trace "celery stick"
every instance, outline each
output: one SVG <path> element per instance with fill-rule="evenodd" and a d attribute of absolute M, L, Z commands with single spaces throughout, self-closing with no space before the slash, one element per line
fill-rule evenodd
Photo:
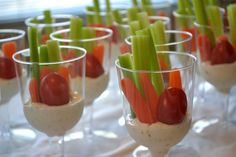
<path fill-rule="evenodd" d="M 31 23 L 38 24 L 39 22 L 37 18 L 35 16 L 33 19 L 32 17 Z"/>
<path fill-rule="evenodd" d="M 177 3 L 177 8 L 176 12 L 179 14 L 183 14 L 186 15 L 187 14 L 186 10 L 185 1 L 187 0 L 178 0 Z"/>
<path fill-rule="evenodd" d="M 145 12 L 142 12 L 138 13 L 138 19 L 140 26 L 141 29 L 149 27 L 150 23 L 149 22 L 148 14 Z"/>
<path fill-rule="evenodd" d="M 185 0 L 185 5 L 187 14 L 190 15 L 194 15 L 194 13 L 191 2 L 190 0 Z"/>
<path fill-rule="evenodd" d="M 141 0 L 141 4 L 144 6 L 145 5 L 151 5 L 151 0 Z"/>
<path fill-rule="evenodd" d="M 152 26 L 151 24 L 150 29 L 152 36 L 155 46 L 156 50 L 157 51 L 161 52 L 162 51 L 164 52 L 169 50 L 169 47 L 164 44 L 168 44 L 167 43 L 165 32 L 165 27 L 163 22 L 162 21 L 159 21 L 155 22 Z M 169 59 L 168 55 L 163 55 L 163 61 L 166 63 L 167 67 L 171 67 L 170 63 L 170 59 Z"/>
<path fill-rule="evenodd" d="M 150 16 L 154 16 L 155 14 L 153 7 L 150 5 L 146 5 L 142 7 L 142 10 L 148 14 Z"/>
<path fill-rule="evenodd" d="M 126 53 L 124 54 L 123 54 L 119 56 L 118 57 L 119 63 L 121 67 L 128 69 L 133 69 L 133 63 L 132 58 L 130 53 Z M 125 77 L 129 78 L 129 79 L 133 80 L 134 84 L 136 82 L 134 76 L 132 72 L 123 71 Z M 130 104 L 131 115 L 134 119 L 136 116 L 133 110 L 131 105 Z"/>
<path fill-rule="evenodd" d="M 95 24 L 94 20 L 94 16 L 90 14 L 86 14 L 86 19 L 88 27 L 90 24 L 90 26 Z"/>
<path fill-rule="evenodd" d="M 112 13 L 114 19 L 118 24 L 122 24 L 123 23 L 121 14 L 120 14 L 119 10 L 115 9 L 117 10 L 113 10 Z"/>
<path fill-rule="evenodd" d="M 111 12 L 111 7 L 110 0 L 106 0 L 106 12 Z"/>
<path fill-rule="evenodd" d="M 82 30 L 82 38 L 83 40 L 86 39 L 91 39 L 96 37 L 96 30 L 90 27 L 83 27 Z M 88 53 L 93 53 L 93 50 L 96 45 L 96 41 L 81 41 L 83 42 L 81 43 L 83 48 L 85 48 Z"/>
<path fill-rule="evenodd" d="M 108 26 L 112 26 L 113 24 L 113 20 L 112 13 L 110 12 L 106 12 L 106 19 L 105 17 L 106 21 L 106 25 Z"/>
<path fill-rule="evenodd" d="M 132 0 L 132 6 L 134 7 L 138 7 L 138 1 L 136 0 Z"/>
<path fill-rule="evenodd" d="M 46 45 L 41 45 L 39 48 L 39 62 L 41 63 L 45 63 L 49 62 L 48 51 L 48 50 Z"/>
<path fill-rule="evenodd" d="M 209 19 L 210 25 L 212 28 L 212 30 L 214 34 L 215 38 L 217 38 L 222 35 L 224 34 L 223 21 L 222 13 L 220 12 L 220 8 L 217 6 L 209 6 L 208 5 L 207 10 L 208 17 L 210 17 Z"/>
<path fill-rule="evenodd" d="M 127 10 L 128 21 L 130 22 L 133 21 L 138 20 L 137 17 L 138 12 L 138 8 L 134 7 L 130 8 Z"/>
<path fill-rule="evenodd" d="M 86 6 L 86 10 L 91 12 L 95 12 L 94 6 Z"/>
<path fill-rule="evenodd" d="M 39 62 L 38 45 L 38 39 L 37 34 L 38 36 L 37 28 L 35 27 L 28 27 L 28 38 L 30 53 L 30 61 L 33 62 L 37 63 Z M 33 64 L 32 71 L 32 76 L 35 78 L 39 81 L 40 74 L 39 73 L 39 66 L 35 64 Z"/>
<path fill-rule="evenodd" d="M 79 40 L 81 37 L 82 30 L 83 20 L 81 18 L 74 16 L 73 16 L 70 21 L 70 27 L 69 38 L 73 40 Z M 77 41 L 73 42 L 71 42 L 70 45 L 73 46 L 80 46 L 80 43 Z"/>
<path fill-rule="evenodd" d="M 230 35 L 230 40 L 233 45 L 236 45 L 236 4 L 231 4 L 227 7 L 228 19 L 229 23 Z"/>
<path fill-rule="evenodd" d="M 43 11 L 44 17 L 44 22 L 47 24 L 52 24 L 53 23 L 53 19 L 51 13 L 51 11 L 49 10 L 45 10 Z M 53 32 L 53 28 L 50 26 L 46 26 L 45 29 L 46 34 L 49 35 L 51 35 L 49 34 Z"/>
<path fill-rule="evenodd" d="M 156 71 L 160 70 L 160 66 L 158 61 L 157 58 L 157 54 L 155 49 L 153 40 L 151 34 L 149 27 L 144 29 L 140 30 L 136 32 L 136 34 L 141 36 L 143 35 L 148 37 L 148 45 L 149 49 L 145 52 L 149 54 L 149 58 L 148 60 L 150 63 L 150 70 L 155 71 Z M 151 79 L 154 86 L 155 90 L 158 95 L 160 95 L 164 88 L 164 83 L 162 75 L 157 73 L 153 73 L 152 75 L 151 73 Z"/>
<path fill-rule="evenodd" d="M 58 41 L 52 40 L 48 40 L 46 44 L 47 45 L 48 53 L 48 58 L 49 62 L 57 62 L 61 61 L 60 50 Z"/>
<path fill-rule="evenodd" d="M 94 23 L 97 24 L 102 24 L 102 15 L 101 17 L 100 12 L 95 12 L 94 17 Z"/>
<path fill-rule="evenodd" d="M 215 6 L 219 6 L 219 4 L 218 0 L 208 0 L 208 5 Z"/>
<path fill-rule="evenodd" d="M 135 35 L 137 33 L 135 32 L 141 29 L 141 27 L 139 21 L 133 21 L 129 23 L 130 33 L 131 35 Z"/>
<path fill-rule="evenodd" d="M 100 9 L 99 0 L 93 0 L 94 8 L 95 13 L 96 12 L 100 12 Z"/>

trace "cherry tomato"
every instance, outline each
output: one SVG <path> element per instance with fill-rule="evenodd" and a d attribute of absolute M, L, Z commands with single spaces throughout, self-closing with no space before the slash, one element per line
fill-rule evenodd
<path fill-rule="evenodd" d="M 159 99 L 157 111 L 158 120 L 163 123 L 168 124 L 177 124 L 182 122 L 186 113 L 187 109 L 187 100 L 185 92 L 181 89 L 173 87 L 168 87 L 170 88 L 165 89 L 160 96 Z"/>
<path fill-rule="evenodd" d="M 16 77 L 16 73 L 14 63 L 10 58 L 4 57 L 0 57 L 0 78 L 7 79 L 11 79 L 15 77 Z"/>
<path fill-rule="evenodd" d="M 69 90 L 69 86 L 67 82 L 64 77 L 55 72 L 52 72 L 47 75 L 41 80 L 40 87 L 40 94 L 42 102 L 48 105 L 53 106 L 58 106 L 63 105 L 68 103 L 70 99 Z"/>

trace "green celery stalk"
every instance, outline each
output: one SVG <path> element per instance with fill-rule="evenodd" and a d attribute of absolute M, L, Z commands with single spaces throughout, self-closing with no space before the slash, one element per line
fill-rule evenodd
<path fill-rule="evenodd" d="M 85 39 L 91 39 L 96 37 L 96 30 L 90 27 L 83 27 L 82 30 L 82 37 L 83 41 Z M 83 48 L 85 48 L 88 53 L 92 53 L 94 48 L 96 45 L 96 41 L 84 41 L 81 43 Z"/>
<path fill-rule="evenodd" d="M 41 45 L 39 48 L 39 62 L 41 63 L 45 63 L 49 62 L 48 51 L 48 50 L 46 45 Z"/>
<path fill-rule="evenodd" d="M 227 7 L 228 19 L 229 23 L 230 35 L 230 40 L 233 45 L 236 46 L 236 4 L 231 4 Z"/>
<path fill-rule="evenodd" d="M 94 17 L 94 23 L 100 25 L 98 24 L 102 24 L 102 15 L 101 17 L 100 12 L 95 12 Z"/>
<path fill-rule="evenodd" d="M 194 13 L 191 2 L 190 0 L 185 0 L 186 11 L 188 15 L 194 15 Z"/>
<path fill-rule="evenodd" d="M 204 0 L 192 0 L 195 12 L 196 19 L 197 23 L 203 26 L 208 26 L 208 20 L 206 11 L 205 6 Z M 211 42 L 211 43 L 214 48 L 215 42 L 215 38 L 213 33 L 210 29 L 206 28 L 204 28 L 199 30 L 201 33 L 206 34 Z"/>
<path fill-rule="evenodd" d="M 141 27 L 139 21 L 133 21 L 129 23 L 130 34 L 133 35 L 135 35 L 137 33 L 135 32 L 141 29 Z"/>
<path fill-rule="evenodd" d="M 94 15 L 90 14 L 86 14 L 86 17 L 87 25 L 91 25 L 90 26 L 95 24 L 94 19 Z"/>
<path fill-rule="evenodd" d="M 168 43 L 167 42 L 165 32 L 165 27 L 163 22 L 159 20 L 160 21 L 156 21 L 153 25 L 150 26 L 150 30 L 152 35 L 152 39 L 153 39 L 155 45 L 156 51 L 161 51 L 159 52 L 163 51 L 164 52 L 169 50 L 169 47 L 166 45 L 164 45 Z M 170 63 L 170 59 L 169 59 L 168 55 L 163 55 L 163 61 L 166 63 L 167 67 L 171 67 Z M 161 45 L 163 46 L 158 46 Z"/>
<path fill-rule="evenodd" d="M 49 62 L 57 62 L 61 61 L 60 50 L 59 46 L 59 42 L 54 40 L 48 40 L 46 44 L 47 45 L 48 53 L 48 58 Z M 55 65 L 55 68 L 59 66 L 57 65 Z"/>
<path fill-rule="evenodd" d="M 144 6 L 147 5 L 151 5 L 151 0 L 141 0 L 141 4 Z"/>
<path fill-rule="evenodd" d="M 77 40 L 81 39 L 82 29 L 83 24 L 83 20 L 79 17 L 73 16 L 70 21 L 70 29 L 69 38 L 73 40 Z M 76 42 L 71 42 L 70 45 L 75 46 L 80 46 L 80 43 L 75 41 Z"/>
<path fill-rule="evenodd" d="M 106 25 L 108 26 L 112 26 L 113 24 L 113 20 L 112 13 L 110 12 L 106 12 Z"/>
<path fill-rule="evenodd" d="M 138 13 L 138 19 L 140 26 L 141 29 L 149 27 L 150 23 L 149 22 L 148 14 L 145 12 L 142 12 Z"/>
<path fill-rule="evenodd" d="M 157 60 L 157 55 L 154 44 L 151 33 L 149 28 L 145 28 L 145 29 L 140 30 L 135 33 L 138 35 L 142 36 L 147 36 L 148 38 L 148 46 L 149 48 L 145 53 L 148 53 L 149 57 L 148 55 L 149 59 L 147 61 L 149 62 L 150 66 L 150 70 L 155 71 L 157 71 L 161 69 L 159 63 L 158 58 Z M 155 90 L 158 95 L 160 95 L 164 88 L 164 81 L 162 75 L 157 73 L 156 74 L 152 73 L 154 74 L 151 74 L 151 79 L 154 86 Z M 144 49 L 143 52 L 144 53 Z M 145 59 L 147 59 L 146 57 Z"/>
<path fill-rule="evenodd" d="M 86 6 L 86 10 L 89 11 L 94 12 L 95 11 L 94 6 Z"/>
<path fill-rule="evenodd" d="M 138 1 L 136 0 L 132 0 L 132 6 L 134 7 L 138 7 Z"/>
<path fill-rule="evenodd" d="M 93 0 L 94 8 L 95 13 L 96 12 L 100 12 L 100 9 L 99 0 Z"/>
<path fill-rule="evenodd" d="M 38 44 L 38 39 L 37 34 L 38 36 L 38 31 L 36 27 L 28 27 L 28 38 L 30 53 L 30 61 L 33 62 L 38 63 L 39 61 Z M 32 76 L 38 80 L 38 83 L 40 79 L 39 66 L 35 64 L 33 64 L 32 71 Z"/>
<path fill-rule="evenodd" d="M 132 7 L 128 9 L 127 12 L 128 21 L 130 22 L 133 21 L 138 20 L 137 16 L 138 12 L 138 8 L 136 7 Z"/>
<path fill-rule="evenodd" d="M 178 0 L 177 3 L 177 8 L 176 13 L 180 14 L 181 15 L 186 16 L 188 14 L 186 8 L 185 1 L 187 0 Z M 188 24 L 189 25 L 187 20 L 186 19 L 186 18 L 179 17 L 175 20 L 177 20 L 178 25 L 180 25 L 180 27 L 184 28 L 188 28 Z"/>
<path fill-rule="evenodd" d="M 38 24 L 39 22 L 37 18 L 38 17 L 34 17 L 33 19 L 32 17 L 31 23 Z"/>
<path fill-rule="evenodd" d="M 53 23 L 53 19 L 51 13 L 51 11 L 49 10 L 45 10 L 43 11 L 44 17 L 44 22 L 47 24 L 52 24 Z M 51 35 L 49 34 L 53 32 L 53 28 L 50 26 L 46 26 L 45 29 L 46 34 L 49 35 Z"/>
<path fill-rule="evenodd" d="M 222 14 L 219 7 L 217 6 L 215 6 L 211 5 L 213 6 L 208 6 L 207 9 L 207 13 L 208 17 L 210 17 L 209 19 L 210 25 L 214 34 L 214 35 L 216 39 L 220 36 L 224 34 L 224 32 Z"/>
<path fill-rule="evenodd" d="M 115 9 L 117 10 L 113 10 L 112 13 L 114 21 L 118 24 L 118 29 L 119 35 L 122 40 L 123 40 L 127 37 L 126 33 L 127 35 L 126 31 L 127 32 L 123 26 L 121 25 L 123 24 L 122 17 L 119 11 L 120 10 Z"/>
<path fill-rule="evenodd" d="M 111 7 L 110 0 L 106 0 L 106 12 L 111 12 Z"/>
<path fill-rule="evenodd" d="M 146 5 L 142 7 L 142 10 L 148 14 L 150 16 L 154 16 L 155 14 L 153 7 L 150 5 Z"/>
<path fill-rule="evenodd" d="M 208 5 L 215 6 L 219 6 L 219 1 L 217 0 L 208 0 Z"/>
<path fill-rule="evenodd" d="M 118 24 L 122 24 L 123 23 L 121 14 L 120 14 L 119 10 L 116 9 L 112 11 L 112 14 L 114 19 Z"/>

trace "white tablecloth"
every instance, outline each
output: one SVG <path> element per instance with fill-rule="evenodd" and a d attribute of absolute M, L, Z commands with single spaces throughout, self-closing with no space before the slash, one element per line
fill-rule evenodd
<path fill-rule="evenodd" d="M 83 119 L 78 123 L 74 129 L 67 133 L 65 137 L 65 153 L 68 154 L 79 157 L 105 156 L 114 157 L 131 157 L 133 152 L 138 146 L 131 138 L 128 134 L 121 118 L 122 114 L 122 100 L 118 88 L 115 68 L 111 70 L 111 81 L 107 90 L 99 97 L 94 104 L 94 127 L 96 135 L 100 135 L 100 138 L 91 139 L 91 147 L 83 145 L 83 140 L 80 139 L 82 135 L 80 131 L 81 131 L 84 123 Z M 198 157 L 236 157 L 236 130 L 232 124 L 225 128 L 219 127 L 209 128 L 202 136 L 191 130 L 190 130 L 186 137 L 175 147 L 171 150 L 169 156 L 172 157 Z M 44 156 L 44 152 L 50 152 L 54 151 L 53 157 L 55 156 L 59 156 L 60 152 L 57 144 L 58 138 L 53 138 L 50 143 L 46 135 L 36 132 L 36 140 L 32 141 L 29 146 L 26 143 L 22 149 L 14 149 L 8 154 L 1 154 L 0 157 L 18 157 L 16 156 L 25 157 Z M 204 95 L 206 102 L 201 102 L 201 100 L 195 100 L 195 104 L 193 118 L 194 121 L 206 115 L 214 117 L 217 116 L 222 116 L 222 102 L 221 97 L 209 84 L 207 90 Z M 14 124 L 19 124 L 26 123 L 22 111 L 22 105 L 20 101 L 19 95 L 16 95 L 10 104 L 11 121 L 14 121 Z M 234 90 L 231 95 L 231 107 L 236 105 L 233 95 L 236 95 Z M 96 145 L 98 150 L 103 154 L 95 154 L 93 153 L 96 148 L 93 148 L 92 145 Z M 101 136 L 105 136 L 111 139 L 107 142 L 103 142 L 103 138 Z M 101 130 L 105 130 L 110 133 L 103 134 Z M 32 132 L 23 132 L 24 133 L 33 136 Z M 2 149 L 4 145 L 0 145 L 0 149 Z M 198 128 L 197 131 L 201 131 Z M 2 107 L 0 111 L 2 111 Z"/>

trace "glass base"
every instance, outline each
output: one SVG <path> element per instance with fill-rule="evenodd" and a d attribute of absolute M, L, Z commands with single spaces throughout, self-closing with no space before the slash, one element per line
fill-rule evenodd
<path fill-rule="evenodd" d="M 197 151 L 192 148 L 185 145 L 179 145 L 181 144 L 177 145 L 170 149 L 170 151 L 164 156 L 167 157 L 200 157 L 200 156 L 197 152 Z M 132 156 L 135 157 L 152 157 L 151 153 L 150 152 L 147 147 L 141 146 L 139 146 L 133 151 Z"/>

